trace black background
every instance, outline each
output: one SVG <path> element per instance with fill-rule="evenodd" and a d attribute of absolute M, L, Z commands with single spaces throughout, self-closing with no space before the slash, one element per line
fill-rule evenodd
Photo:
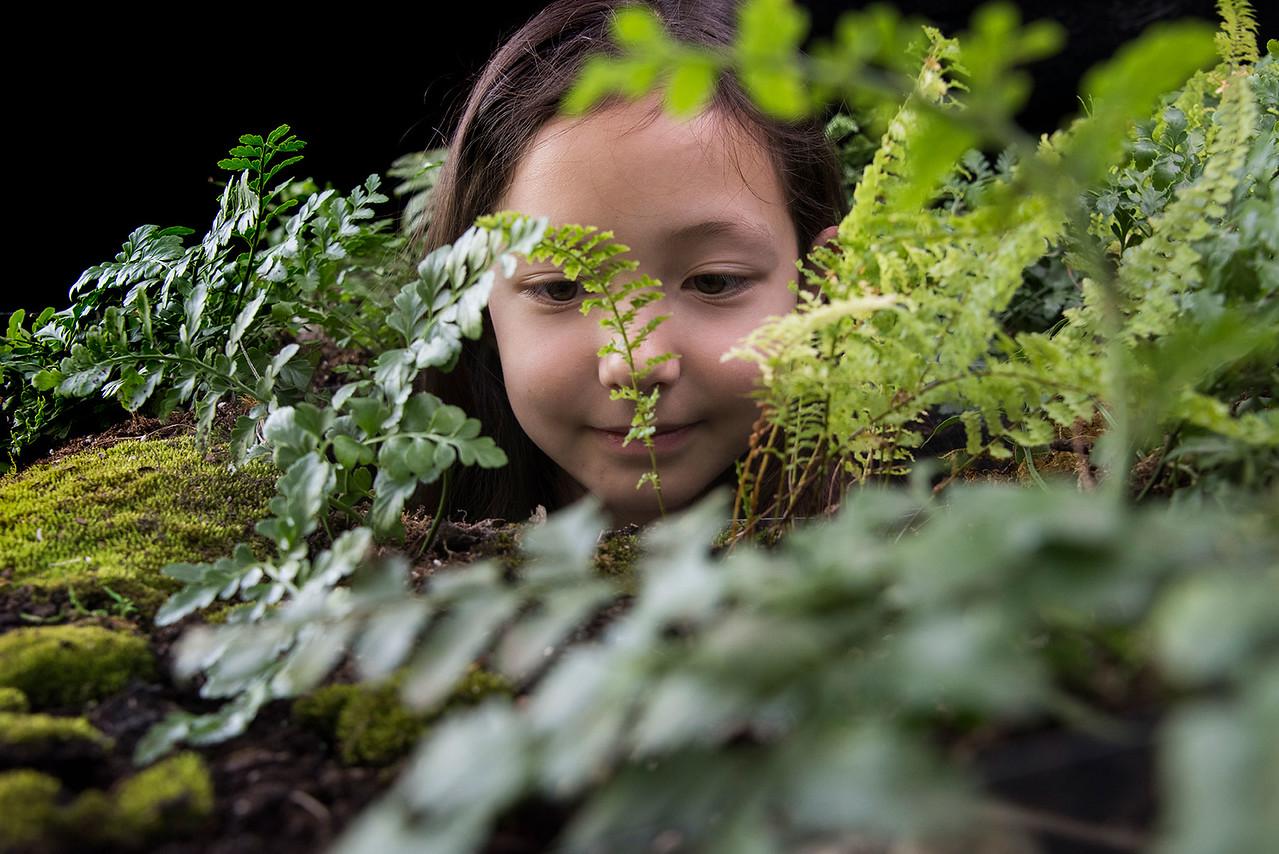
<path fill-rule="evenodd" d="M 11 119 L 7 135 L 8 271 L 0 288 L 0 312 L 67 305 L 67 289 L 84 267 L 113 257 L 130 230 L 143 223 L 188 226 L 203 234 L 216 207 L 217 161 L 243 132 L 265 132 L 285 121 L 309 144 L 299 172 L 346 191 L 402 154 L 442 144 L 468 82 L 496 46 L 542 5 L 534 2 L 415 4 L 413 10 L 363 3 L 325 13 L 313 7 L 260 4 L 222 13 L 189 6 L 180 13 L 138 9 L 85 16 L 52 6 L 26 24 L 11 26 L 8 71 Z M 1033 67 L 1036 93 L 1019 120 L 1033 132 L 1050 131 L 1076 110 L 1076 84 L 1084 71 L 1155 21 L 1191 16 L 1215 21 L 1213 0 L 1048 3 L 1021 0 L 1024 18 L 1054 18 L 1066 27 L 1069 39 L 1063 53 Z M 959 32 L 978 3 L 967 0 L 901 0 L 899 9 L 929 18 L 949 33 Z M 811 39 L 829 35 L 840 12 L 863 4 L 846 0 L 800 0 L 812 15 Z M 1262 38 L 1275 35 L 1275 13 L 1259 9 Z"/>

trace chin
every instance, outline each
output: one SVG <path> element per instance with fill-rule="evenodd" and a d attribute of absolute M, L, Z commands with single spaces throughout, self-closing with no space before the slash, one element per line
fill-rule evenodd
<path fill-rule="evenodd" d="M 638 501 L 633 498 L 620 502 L 605 501 L 605 509 L 614 527 L 619 528 L 631 525 L 644 525 L 662 518 L 652 488 L 646 485 L 643 489 L 647 494 L 642 501 Z M 668 513 L 672 509 L 664 494 L 662 497 Z"/>
<path fill-rule="evenodd" d="M 661 519 L 655 491 L 648 484 L 637 490 L 631 482 L 629 492 L 622 488 L 609 495 L 601 495 L 606 510 L 616 527 L 647 524 Z M 677 483 L 669 484 L 664 483 L 662 495 L 665 512 L 669 516 L 687 507 L 715 484 L 711 484 L 699 491 Z"/>

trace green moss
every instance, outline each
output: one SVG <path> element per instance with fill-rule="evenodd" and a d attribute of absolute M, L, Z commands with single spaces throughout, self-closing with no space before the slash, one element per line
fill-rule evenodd
<path fill-rule="evenodd" d="M 134 601 L 146 617 L 179 585 L 158 573 L 167 563 L 210 561 L 228 553 L 236 541 L 254 541 L 253 524 L 266 515 L 267 502 L 274 493 L 277 475 L 270 465 L 257 461 L 232 474 L 196 448 L 190 436 L 166 440 L 121 442 L 106 449 L 88 451 L 0 477 L 0 568 L 9 571 L 7 584 L 28 585 L 48 592 L 73 587 L 86 607 L 109 607 L 113 601 L 102 591 L 105 586 Z"/>
<path fill-rule="evenodd" d="M 452 708 L 474 704 L 493 693 L 511 693 L 510 682 L 498 674 L 474 666 L 458 684 L 439 710 L 418 714 L 402 704 L 399 697 L 403 673 L 375 685 L 357 685 L 341 684 L 325 686 L 294 702 L 292 712 L 296 721 L 317 731 L 334 743 L 342 762 L 361 765 L 387 765 L 407 754 L 430 723 Z"/>
<path fill-rule="evenodd" d="M 0 815 L 18 814 L 5 808 L 8 803 L 21 803 L 23 821 L 12 845 L 63 842 L 70 851 L 104 846 L 137 849 L 149 843 L 189 833 L 205 823 L 214 809 L 213 781 L 203 760 L 195 753 L 181 753 L 163 761 L 118 783 L 110 793 L 95 789 L 84 790 L 69 805 L 57 810 L 53 804 L 59 790 L 58 780 L 28 770 L 0 777 Z M 0 830 L 0 850 L 5 850 L 4 831 Z M 12 784 L 4 778 L 14 776 Z"/>
<path fill-rule="evenodd" d="M 22 769 L 0 773 L 0 815 L 3 819 L 0 823 L 0 850 L 6 851 L 23 846 L 31 846 L 43 840 L 47 835 L 52 821 L 56 813 L 55 802 L 61 787 L 59 781 L 54 777 L 28 769 Z"/>
<path fill-rule="evenodd" d="M 345 764 L 373 765 L 386 765 L 407 754 L 427 726 L 429 718 L 408 709 L 399 701 L 399 680 L 392 680 L 354 693 L 342 707 L 336 720 L 335 737 L 340 757 Z"/>
<path fill-rule="evenodd" d="M 94 727 L 84 717 L 59 717 L 43 714 L 28 714 L 9 712 L 0 712 L 0 752 L 9 753 L 20 750 L 23 755 L 35 755 L 64 746 L 82 747 L 92 752 L 107 752 L 113 747 L 113 741 Z"/>
<path fill-rule="evenodd" d="M 311 693 L 295 700 L 290 711 L 295 722 L 320 734 L 327 739 L 332 740 L 336 732 L 338 718 L 344 708 L 354 695 L 367 688 L 359 685 L 347 684 L 330 684 L 317 689 Z"/>
<path fill-rule="evenodd" d="M 485 698 L 495 694 L 510 695 L 514 689 L 511 683 L 501 674 L 478 667 L 472 667 L 453 690 L 440 713 L 459 707 L 475 705 Z"/>
<path fill-rule="evenodd" d="M 108 794 L 98 789 L 89 789 L 82 792 L 56 816 L 55 830 L 64 837 L 77 840 L 83 845 L 87 843 L 99 843 L 115 835 L 114 831 L 121 827 L 116 818 L 112 801 Z"/>
<path fill-rule="evenodd" d="M 27 712 L 29 708 L 29 701 L 25 693 L 17 688 L 6 686 L 0 686 L 0 712 Z M 1 668 L 4 661 L 0 661 Z"/>
<path fill-rule="evenodd" d="M 527 557 L 520 548 L 519 529 L 516 525 L 494 531 L 476 546 L 476 557 L 494 559 L 507 571 L 519 570 L 527 561 Z"/>
<path fill-rule="evenodd" d="M 638 534 L 623 533 L 610 535 L 599 544 L 594 559 L 595 570 L 598 574 L 619 581 L 628 592 L 634 592 L 636 581 L 636 565 L 641 552 Z"/>
<path fill-rule="evenodd" d="M 0 636 L 0 686 L 22 691 L 35 708 L 79 706 L 88 701 L 99 699 L 119 691 L 133 678 L 145 678 L 154 674 L 154 662 L 145 638 L 93 625 L 22 627 Z"/>
<path fill-rule="evenodd" d="M 138 844 L 146 840 L 166 837 L 195 830 L 213 814 L 214 794 L 211 776 L 202 758 L 194 752 L 184 752 L 171 757 L 135 775 L 117 786 L 113 795 L 113 821 L 119 825 L 110 835 L 115 841 Z"/>

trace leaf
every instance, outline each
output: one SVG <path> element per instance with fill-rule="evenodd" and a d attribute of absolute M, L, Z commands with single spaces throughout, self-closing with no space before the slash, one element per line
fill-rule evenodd
<path fill-rule="evenodd" d="M 493 815 L 515 800 L 529 782 L 532 758 L 532 744 L 523 721 L 506 703 L 490 699 L 464 715 L 451 718 L 435 728 L 414 759 L 404 779 L 403 793 L 407 801 L 417 808 L 439 814 L 475 812 Z M 467 774 L 458 776 L 457 768 L 468 768 Z"/>
<path fill-rule="evenodd" d="M 117 394 L 118 398 L 125 409 L 130 412 L 135 412 L 145 404 L 163 378 L 163 366 L 158 366 L 146 375 L 131 371 L 122 384 Z"/>
<path fill-rule="evenodd" d="M 281 124 L 269 133 L 265 142 L 271 145 L 276 145 L 289 133 L 290 125 L 286 124 Z"/>
<path fill-rule="evenodd" d="M 411 662 L 402 687 L 402 699 L 413 709 L 430 709 L 439 704 L 462 677 L 470 665 L 491 641 L 496 628 L 513 614 L 518 604 L 518 599 L 505 591 L 494 589 L 481 596 L 470 598 L 458 603 L 446 614 L 436 619 L 424 643 Z"/>
<path fill-rule="evenodd" d="M 229 329 L 227 341 L 225 347 L 225 352 L 228 357 L 232 357 L 238 347 L 241 338 L 250 325 L 267 296 L 266 288 L 260 288 L 239 313 Z"/>
<path fill-rule="evenodd" d="M 365 527 L 356 527 L 343 532 L 336 538 L 331 547 L 323 552 L 315 559 L 308 581 L 308 587 L 316 585 L 325 589 L 332 588 L 342 579 L 354 573 L 369 550 L 372 539 L 372 531 Z"/>
<path fill-rule="evenodd" d="M 1237 671 L 1242 662 L 1248 661 L 1253 648 L 1262 645 L 1268 636 L 1273 638 L 1279 607 L 1273 597 L 1258 596 L 1256 579 L 1212 574 L 1187 578 L 1164 596 L 1153 614 L 1155 650 L 1164 671 L 1174 679 L 1187 684 L 1209 684 L 1216 680 L 1244 676 Z"/>
<path fill-rule="evenodd" d="M 271 680 L 271 692 L 276 697 L 293 697 L 311 690 L 332 671 L 346 652 L 348 641 L 355 627 L 351 621 L 342 621 L 335 624 L 317 624 L 303 628 L 299 633 L 297 643 L 289 656 Z"/>
<path fill-rule="evenodd" d="M 369 516 L 369 523 L 379 538 L 400 537 L 403 533 L 401 520 L 404 504 L 416 491 L 418 480 L 410 475 L 394 477 L 384 468 L 378 470 L 373 483 L 374 497 Z"/>
<path fill-rule="evenodd" d="M 541 736 L 544 752 L 538 771 L 542 786 L 551 793 L 562 796 L 577 792 L 587 781 L 607 771 L 610 759 L 618 749 L 634 688 L 622 686 L 636 675 L 626 671 L 612 649 L 586 647 L 571 650 L 539 684 L 527 712 L 532 731 Z"/>
<path fill-rule="evenodd" d="M 23 331 L 23 324 L 26 312 L 20 308 L 13 311 L 9 318 L 7 325 L 6 337 L 13 339 L 18 338 Z"/>
<path fill-rule="evenodd" d="M 463 411 L 458 407 L 450 405 L 441 406 L 434 411 L 428 430 L 446 436 L 451 436 L 458 432 L 465 422 L 467 417 Z"/>
<path fill-rule="evenodd" d="M 374 680 L 384 677 L 400 665 L 407 656 L 419 632 L 431 614 L 430 606 L 425 602 L 414 598 L 390 603 L 376 612 L 369 620 L 354 647 L 355 662 L 362 679 Z"/>
<path fill-rule="evenodd" d="M 221 586 L 206 586 L 190 585 L 169 597 L 156 613 L 155 622 L 157 626 L 166 626 L 178 621 L 185 616 L 210 605 L 216 598 Z"/>
<path fill-rule="evenodd" d="M 136 292 L 136 297 L 134 303 L 141 323 L 143 338 L 154 345 L 154 336 L 152 326 L 152 319 L 150 303 L 145 287 L 139 287 Z"/>
<path fill-rule="evenodd" d="M 80 371 L 63 379 L 57 388 L 59 392 L 66 395 L 76 397 L 84 397 L 96 391 L 109 377 L 112 369 L 108 366 L 103 367 L 95 366 Z"/>
<path fill-rule="evenodd" d="M 333 438 L 334 451 L 338 461 L 345 469 L 353 469 L 358 465 L 372 463 L 375 458 L 374 451 L 351 437 L 343 435 L 338 435 Z"/>
<path fill-rule="evenodd" d="M 541 602 L 539 610 L 523 619 L 504 636 L 497 652 L 498 667 L 514 679 L 523 680 L 529 676 L 552 655 L 572 630 L 580 625 L 615 593 L 611 585 L 597 581 L 586 581 L 579 587 L 556 591 Z"/>
<path fill-rule="evenodd" d="M 265 439 L 271 444 L 274 457 L 279 466 L 289 468 L 299 457 L 316 451 L 336 416 L 331 409 L 321 409 L 311 404 L 301 403 L 296 406 L 280 407 L 268 417 L 263 427 Z"/>
<path fill-rule="evenodd" d="M 1084 102 L 1093 104 L 1092 115 L 1075 130 L 1067 144 L 1071 159 L 1081 176 L 1090 181 L 1100 176 L 1106 166 L 1118 159 L 1128 123 L 1142 118 L 1150 113 L 1159 97 L 1180 85 L 1195 71 L 1211 64 L 1217 58 L 1212 28 L 1202 22 L 1182 21 L 1173 23 L 1158 22 L 1145 31 L 1139 40 L 1123 47 L 1108 61 L 1088 71 L 1080 84 Z"/>
<path fill-rule="evenodd" d="M 275 540 L 280 552 L 287 553 L 300 544 L 301 540 L 315 530 L 321 510 L 327 506 L 329 496 L 336 486 L 336 475 L 331 465 L 313 450 L 295 459 L 277 485 L 278 495 L 269 502 L 274 516 L 257 524 L 256 530 L 261 534 Z"/>
<path fill-rule="evenodd" d="M 451 446 L 443 443 L 436 446 L 434 457 L 432 464 L 434 468 L 442 471 L 453 465 L 457 458 L 457 451 Z"/>
<path fill-rule="evenodd" d="M 207 294 L 207 288 L 202 281 L 196 283 L 189 294 L 185 302 L 185 317 L 184 332 L 182 336 L 183 343 L 188 343 L 196 337 L 203 321 L 203 315 Z"/>
<path fill-rule="evenodd" d="M 552 515 L 544 524 L 531 528 L 521 540 L 521 548 L 538 567 L 553 567 L 559 572 L 584 578 L 592 572 L 594 557 L 599 539 L 606 526 L 601 502 L 597 497 L 589 496 Z"/>
<path fill-rule="evenodd" d="M 636 5 L 619 8 L 612 18 L 612 32 L 619 46 L 629 49 L 642 48 L 652 48 L 665 42 L 666 38 L 664 27 L 655 13 L 646 7 Z"/>
<path fill-rule="evenodd" d="M 699 57 L 690 59 L 676 66 L 670 77 L 666 94 L 666 108 L 677 116 L 690 116 L 698 114 L 710 100 L 714 93 L 719 69 L 708 60 Z"/>
<path fill-rule="evenodd" d="M 371 384 L 367 379 L 345 384 L 336 391 L 331 399 L 329 404 L 330 408 L 336 411 L 340 411 L 349 399 L 358 391 Z M 366 434 L 372 435 L 373 431 L 365 430 Z"/>
<path fill-rule="evenodd" d="M 457 442 L 458 455 L 464 465 L 478 465 L 484 468 L 499 468 L 508 464 L 508 459 L 504 451 L 497 446 L 491 437 L 481 437 L 471 440 Z"/>
<path fill-rule="evenodd" d="M 63 379 L 63 375 L 56 369 L 46 369 L 38 372 L 33 376 L 31 382 L 34 387 L 40 390 L 48 390 L 56 387 L 62 383 Z"/>
<path fill-rule="evenodd" d="M 152 726 L 136 744 L 132 759 L 136 768 L 149 765 L 169 752 L 186 738 L 194 716 L 189 713 L 180 711 L 171 711 L 160 721 Z"/>
<path fill-rule="evenodd" d="M 379 400 L 372 398 L 359 398 L 349 397 L 345 400 L 345 404 L 351 413 L 357 426 L 370 438 L 382 433 L 382 426 L 391 414 L 390 410 Z"/>

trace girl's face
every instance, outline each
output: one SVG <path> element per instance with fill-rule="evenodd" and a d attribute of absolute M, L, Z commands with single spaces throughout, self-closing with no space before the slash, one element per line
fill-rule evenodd
<path fill-rule="evenodd" d="M 654 444 L 666 508 L 675 509 L 694 500 L 745 451 L 758 408 L 750 396 L 758 373 L 752 365 L 736 360 L 721 363 L 720 356 L 768 317 L 790 312 L 796 303 L 787 283 L 795 277 L 798 248 L 781 186 L 765 151 L 730 122 L 710 112 L 685 123 L 658 112 L 651 99 L 610 107 L 584 119 L 555 119 L 542 128 L 516 169 L 511 185 L 497 207 L 549 218 L 552 224 L 573 223 L 611 229 L 640 267 L 618 279 L 646 274 L 663 282 L 664 299 L 639 310 L 638 325 L 657 314 L 669 315 L 636 353 L 636 365 L 664 351 L 680 356 L 656 368 L 641 384 L 642 391 L 660 384 Z M 599 312 L 579 313 L 584 293 L 552 264 L 521 261 L 511 278 L 499 276 L 488 304 L 509 400 L 522 429 L 565 473 L 558 490 L 566 501 L 588 492 L 601 498 L 618 523 L 645 522 L 658 515 L 653 488 L 635 489 L 638 478 L 649 469 L 649 455 L 640 441 L 621 447 L 632 417 L 632 403 L 610 399 L 609 391 L 630 383 L 622 357 L 596 355 L 611 335 L 599 325 Z"/>

